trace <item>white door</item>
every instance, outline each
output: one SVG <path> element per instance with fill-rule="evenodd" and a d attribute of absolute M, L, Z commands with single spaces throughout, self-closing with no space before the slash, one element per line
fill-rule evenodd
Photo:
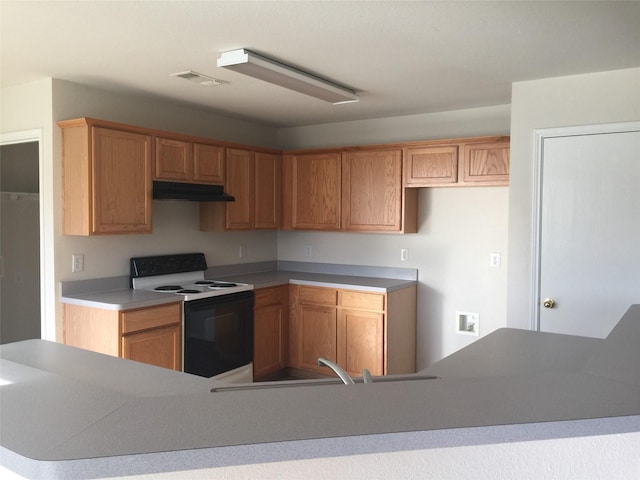
<path fill-rule="evenodd" d="M 539 203 L 539 234 L 538 297 L 539 331 L 605 338 L 632 303 L 640 303 L 640 124 L 634 123 L 630 131 L 543 137 L 540 146 Z"/>

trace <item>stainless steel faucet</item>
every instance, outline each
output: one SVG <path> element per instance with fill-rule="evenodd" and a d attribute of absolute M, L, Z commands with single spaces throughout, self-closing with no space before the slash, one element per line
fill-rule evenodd
<path fill-rule="evenodd" d="M 348 374 L 348 373 L 335 363 L 323 357 L 319 357 L 317 361 L 319 366 L 325 366 L 331 368 L 336 374 L 343 382 L 345 385 L 354 384 L 353 380 Z"/>

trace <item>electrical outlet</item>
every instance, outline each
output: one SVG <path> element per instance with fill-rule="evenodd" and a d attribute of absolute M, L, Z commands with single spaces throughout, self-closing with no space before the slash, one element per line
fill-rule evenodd
<path fill-rule="evenodd" d="M 496 268 L 500 267 L 501 261 L 501 254 L 499 253 L 490 253 L 490 267 L 495 268 Z"/>
<path fill-rule="evenodd" d="M 238 251 L 238 257 L 240 258 L 244 258 L 246 255 L 246 246 L 244 245 L 240 245 Z"/>
<path fill-rule="evenodd" d="M 304 255 L 307 257 L 311 257 L 313 254 L 313 247 L 310 245 L 306 245 L 304 248 Z"/>
<path fill-rule="evenodd" d="M 403 249 L 405 248 L 401 249 L 400 260 L 403 261 L 407 261 L 409 257 L 409 253 L 408 249 Z"/>
<path fill-rule="evenodd" d="M 82 272 L 84 269 L 84 255 L 82 254 L 73 254 L 72 257 L 72 272 Z"/>

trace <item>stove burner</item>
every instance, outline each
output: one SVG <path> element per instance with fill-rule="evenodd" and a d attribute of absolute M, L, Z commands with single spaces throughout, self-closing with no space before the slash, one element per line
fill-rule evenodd
<path fill-rule="evenodd" d="M 175 293 L 182 294 L 193 294 L 200 293 L 200 290 L 190 289 L 183 289 L 179 290 Z"/>
<path fill-rule="evenodd" d="M 216 282 L 209 280 L 200 280 L 193 283 L 196 285 L 211 285 Z"/>
<path fill-rule="evenodd" d="M 210 288 L 223 288 L 234 287 L 238 285 L 237 283 L 223 282 L 212 282 L 212 285 L 211 283 Z"/>
<path fill-rule="evenodd" d="M 155 288 L 153 289 L 156 291 L 177 291 L 182 289 L 183 287 L 179 285 L 163 285 Z"/>

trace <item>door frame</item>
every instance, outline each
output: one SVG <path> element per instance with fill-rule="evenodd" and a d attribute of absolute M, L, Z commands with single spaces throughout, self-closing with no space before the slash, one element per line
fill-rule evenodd
<path fill-rule="evenodd" d="M 532 233 L 532 281 L 530 323 L 530 330 L 540 331 L 541 273 L 542 200 L 544 153 L 544 142 L 548 139 L 562 137 L 594 135 L 640 131 L 640 121 L 576 126 L 539 129 L 534 130 L 533 192 Z"/>
<path fill-rule="evenodd" d="M 55 318 L 55 311 L 47 308 L 47 298 L 55 298 L 54 285 L 49 286 L 45 280 L 49 277 L 49 268 L 53 274 L 53 261 L 48 260 L 53 258 L 53 245 L 50 241 L 51 249 L 47 248 L 46 236 L 47 228 L 50 222 L 45 218 L 45 198 L 52 198 L 45 183 L 43 159 L 44 159 L 43 128 L 0 134 L 0 146 L 23 143 L 38 142 L 39 186 L 39 242 L 40 272 L 41 338 L 48 340 L 55 341 L 56 337 Z"/>

